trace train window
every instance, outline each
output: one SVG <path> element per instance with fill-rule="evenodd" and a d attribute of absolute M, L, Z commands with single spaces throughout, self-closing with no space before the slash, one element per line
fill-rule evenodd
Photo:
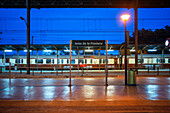
<path fill-rule="evenodd" d="M 35 63 L 37 63 L 37 59 L 35 59 Z"/>
<path fill-rule="evenodd" d="M 138 59 L 138 63 L 141 63 L 141 59 Z M 145 59 L 142 59 L 142 64 L 144 60 Z"/>
<path fill-rule="evenodd" d="M 84 59 L 80 59 L 79 62 L 80 63 L 84 64 Z"/>
<path fill-rule="evenodd" d="M 100 63 L 102 63 L 102 59 L 98 59 L 100 60 Z"/>
<path fill-rule="evenodd" d="M 93 63 L 91 58 L 90 61 L 91 65 Z"/>
<path fill-rule="evenodd" d="M 51 60 L 52 64 L 54 64 L 54 59 Z"/>
<path fill-rule="evenodd" d="M 51 64 L 51 59 L 46 59 L 46 63 Z"/>
<path fill-rule="evenodd" d="M 38 63 L 43 63 L 43 59 L 38 59 Z"/>
<path fill-rule="evenodd" d="M 20 63 L 20 59 L 16 59 L 15 62 L 16 63 Z"/>
<path fill-rule="evenodd" d="M 63 64 L 63 59 L 61 59 L 61 64 Z"/>
<path fill-rule="evenodd" d="M 157 63 L 160 63 L 160 59 L 157 58 L 156 62 L 157 60 Z"/>
<path fill-rule="evenodd" d="M 75 60 L 71 60 L 71 64 L 75 64 Z"/>
<path fill-rule="evenodd" d="M 23 59 L 21 59 L 21 63 L 23 63 Z"/>
<path fill-rule="evenodd" d="M 168 63 L 170 63 L 170 59 L 168 59 Z"/>
<path fill-rule="evenodd" d="M 85 59 L 85 64 L 87 64 L 87 59 Z"/>
<path fill-rule="evenodd" d="M 60 64 L 61 64 L 61 62 L 59 58 L 57 63 Z"/>
<path fill-rule="evenodd" d="M 160 59 L 160 63 L 162 63 L 162 59 Z M 165 59 L 163 59 L 163 63 L 165 63 Z"/>
<path fill-rule="evenodd" d="M 106 62 L 106 59 L 103 59 L 103 64 L 107 63 Z"/>
<path fill-rule="evenodd" d="M 67 60 L 67 64 L 69 64 L 69 59 L 65 59 Z"/>

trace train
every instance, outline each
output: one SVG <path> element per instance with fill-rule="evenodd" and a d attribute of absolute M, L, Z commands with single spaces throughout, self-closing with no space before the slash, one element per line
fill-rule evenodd
<path fill-rule="evenodd" d="M 64 69 L 69 68 L 70 61 L 69 56 L 59 56 L 57 61 L 57 57 L 55 56 L 40 56 L 39 55 L 38 60 L 36 56 L 34 56 L 30 58 L 30 66 L 38 69 L 40 68 L 46 70 L 52 70 L 57 67 L 59 69 Z M 70 68 L 75 69 L 79 69 L 81 66 L 81 64 L 87 64 L 83 66 L 86 68 L 95 70 L 98 69 L 105 69 L 106 62 L 106 58 L 103 54 L 103 56 L 80 56 L 79 58 L 76 56 L 72 56 L 71 63 L 72 67 Z M 161 54 L 143 54 L 142 59 L 141 59 L 139 54 L 138 63 L 138 67 L 142 68 L 153 67 L 157 67 L 168 68 L 170 67 L 170 56 L 169 54 L 165 54 L 165 55 L 162 59 Z M 5 61 L 5 63 L 7 63 L 11 62 L 13 71 L 16 67 L 21 68 L 27 67 L 27 61 L 26 56 L 19 56 L 17 61 L 17 56 L 6 56 Z M 108 69 L 124 69 L 124 63 L 125 61 L 124 56 L 119 57 L 117 56 L 108 56 Z M 127 67 L 130 68 L 135 68 L 135 59 L 134 55 L 129 55 L 127 58 Z M 4 61 L 4 59 L 2 58 L 0 58 L 0 63 L 1 65 Z M 6 68 L 8 69 L 8 65 Z"/>

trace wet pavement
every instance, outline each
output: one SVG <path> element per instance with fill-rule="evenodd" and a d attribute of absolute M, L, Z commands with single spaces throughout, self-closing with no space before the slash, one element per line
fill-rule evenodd
<path fill-rule="evenodd" d="M 69 78 L 54 78 L 20 79 L 0 79 L 0 113 L 61 113 L 130 113 L 142 112 L 145 113 L 169 113 L 170 109 L 170 77 L 137 77 L 137 86 L 124 86 L 124 77 L 109 77 L 108 80 L 109 85 L 105 86 L 105 77 L 91 78 L 85 78 L 79 77 L 81 78 L 72 78 L 72 86 L 68 86 L 69 82 Z"/>
<path fill-rule="evenodd" d="M 168 77 L 164 77 L 160 78 L 156 77 L 138 77 L 137 80 L 137 86 L 125 86 L 124 83 L 124 77 L 118 78 L 109 77 L 108 80 L 109 86 L 105 86 L 105 78 L 101 77 L 99 78 L 73 78 L 72 81 L 72 86 L 70 87 L 68 86 L 69 82 L 69 78 L 58 78 L 30 79 L 11 79 L 11 81 L 8 79 L 0 79 L 0 100 L 48 100 L 46 101 L 57 100 L 70 101 L 74 100 L 93 101 L 93 100 L 102 101 L 123 100 L 170 100 L 170 78 Z"/>

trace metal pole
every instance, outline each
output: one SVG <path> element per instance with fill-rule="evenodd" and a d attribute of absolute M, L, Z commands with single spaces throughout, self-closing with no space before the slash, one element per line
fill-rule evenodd
<path fill-rule="evenodd" d="M 99 71 L 100 69 L 100 59 L 101 61 L 100 56 L 100 48 L 99 51 Z"/>
<path fill-rule="evenodd" d="M 141 69 L 143 64 L 142 59 L 143 59 L 142 54 L 142 48 L 141 51 Z"/>
<path fill-rule="evenodd" d="M 30 8 L 31 10 L 30 5 L 30 0 L 26 0 L 27 8 L 27 74 L 30 74 Z"/>
<path fill-rule="evenodd" d="M 120 50 L 119 48 L 119 58 L 118 56 L 119 60 L 119 71 L 120 69 L 120 64 L 121 66 L 120 61 L 120 53 L 121 55 Z"/>
<path fill-rule="evenodd" d="M 69 81 L 69 86 L 71 86 L 71 51 L 72 47 L 71 43 L 72 41 L 70 39 L 70 68 Z"/>
<path fill-rule="evenodd" d="M 136 74 L 138 74 L 138 17 L 137 19 L 138 15 L 138 9 L 137 11 L 138 5 L 138 0 L 136 0 L 136 7 L 134 8 L 135 12 L 135 51 L 136 49 L 135 54 L 135 66 Z"/>
<path fill-rule="evenodd" d="M 79 71 L 79 47 L 78 49 L 78 73 Z"/>
<path fill-rule="evenodd" d="M 11 80 L 11 62 L 9 62 L 9 77 Z"/>
<path fill-rule="evenodd" d="M 127 85 L 127 43 L 126 30 L 126 20 L 125 22 L 125 85 Z"/>
<path fill-rule="evenodd" d="M 33 40 L 34 36 L 32 36 L 32 44 L 30 45 L 33 45 Z M 32 56 L 33 54 L 33 49 L 32 51 Z"/>
<path fill-rule="evenodd" d="M 58 58 L 59 54 L 58 53 L 58 48 L 57 51 L 57 76 L 58 74 L 58 69 L 59 59 Z"/>
<path fill-rule="evenodd" d="M 3 51 L 4 55 L 3 63 L 5 66 L 5 50 Z"/>
<path fill-rule="evenodd" d="M 38 69 L 38 48 L 37 50 L 37 71 Z"/>
<path fill-rule="evenodd" d="M 106 78 L 105 83 L 106 87 L 108 84 L 108 66 L 107 68 L 108 60 L 108 52 L 107 54 L 108 50 L 107 52 L 108 48 L 108 40 L 106 40 L 106 65 L 105 68 L 106 76 L 105 80 Z"/>
<path fill-rule="evenodd" d="M 163 69 L 164 59 L 164 49 L 162 49 L 162 67 Z"/>
<path fill-rule="evenodd" d="M 17 70 L 19 66 L 19 50 L 17 50 Z"/>

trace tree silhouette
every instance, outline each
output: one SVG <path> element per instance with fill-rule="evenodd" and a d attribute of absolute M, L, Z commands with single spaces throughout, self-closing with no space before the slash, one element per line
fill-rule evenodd
<path fill-rule="evenodd" d="M 142 28 L 142 30 L 138 30 L 138 43 L 141 44 L 164 44 L 166 39 L 166 38 L 170 38 L 170 26 L 168 25 L 167 24 L 164 28 L 158 29 L 157 29 L 154 31 L 150 29 L 147 30 L 147 29 Z M 133 33 L 131 37 L 130 35 L 130 43 L 133 44 L 134 44 L 135 40 L 135 33 Z"/>

